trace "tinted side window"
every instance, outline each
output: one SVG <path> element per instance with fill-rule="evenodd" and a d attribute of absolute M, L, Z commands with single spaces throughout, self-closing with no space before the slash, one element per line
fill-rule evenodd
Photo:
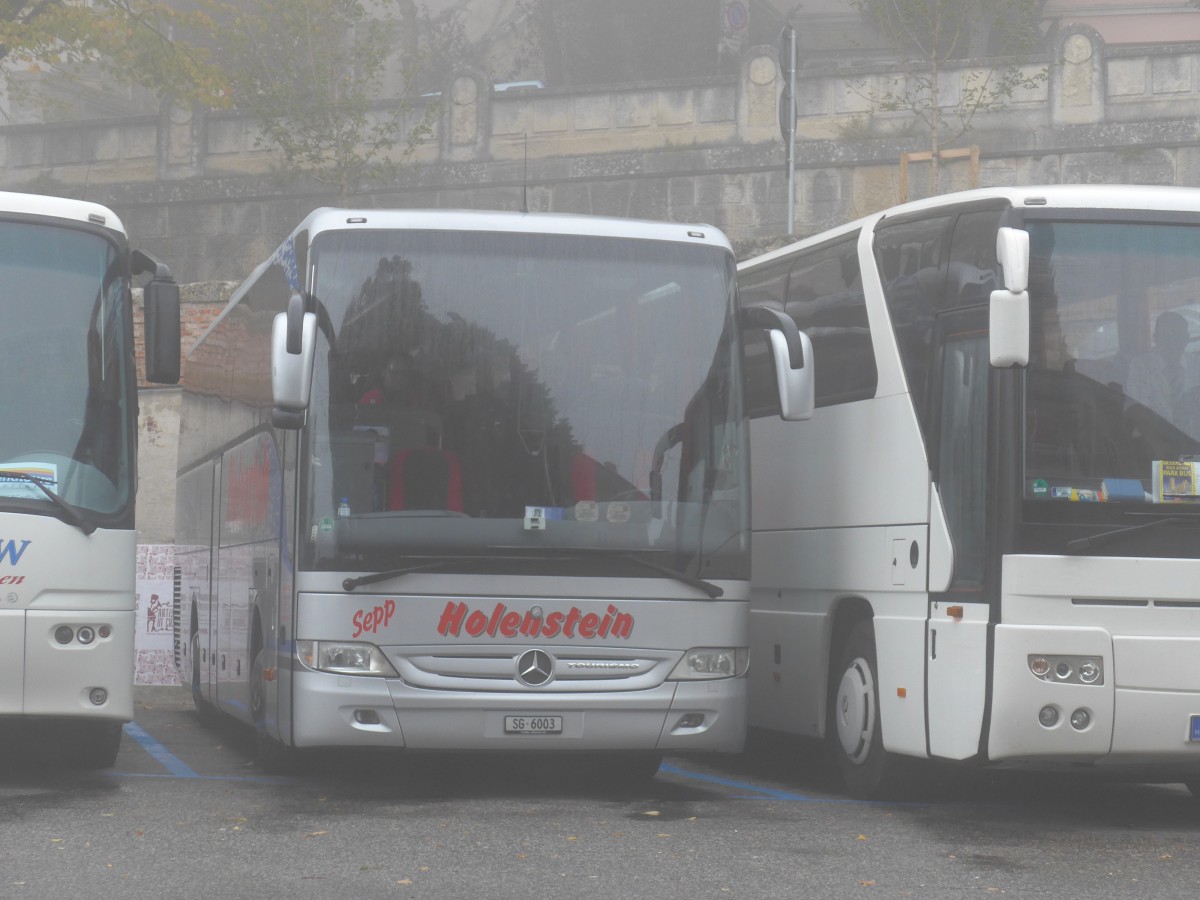
<path fill-rule="evenodd" d="M 946 282 L 951 215 L 945 214 L 933 218 L 882 226 L 876 233 L 875 250 L 886 301 L 892 320 L 904 370 L 916 412 L 924 432 L 928 435 L 928 383 L 934 315 Z"/>
<path fill-rule="evenodd" d="M 748 416 L 755 418 L 779 414 L 779 401 L 774 364 L 770 354 L 765 331 L 753 327 L 743 332 L 743 367 L 745 408 Z M 738 275 L 739 307 L 764 306 L 779 310 L 784 308 L 790 257 Z"/>
<path fill-rule="evenodd" d="M 856 234 L 846 239 L 811 250 L 794 259 L 789 275 L 786 310 L 812 341 L 815 367 L 815 397 L 817 406 L 826 406 L 873 397 L 877 384 L 877 372 L 856 249 Z"/>

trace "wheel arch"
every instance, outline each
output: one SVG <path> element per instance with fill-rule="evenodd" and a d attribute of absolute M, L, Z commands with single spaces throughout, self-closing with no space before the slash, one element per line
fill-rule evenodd
<path fill-rule="evenodd" d="M 830 697 L 841 674 L 835 671 L 840 651 L 850 633 L 859 622 L 874 619 L 874 612 L 870 602 L 859 596 L 853 595 L 840 598 L 835 601 L 830 617 L 830 628 L 825 669 L 825 686 L 821 698 L 822 707 L 819 718 L 822 738 L 826 738 L 830 726 L 829 705 Z"/>

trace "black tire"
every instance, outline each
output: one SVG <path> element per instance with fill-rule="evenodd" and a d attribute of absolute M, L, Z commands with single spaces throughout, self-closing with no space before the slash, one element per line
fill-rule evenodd
<path fill-rule="evenodd" d="M 123 726 L 121 722 L 102 721 L 76 722 L 69 728 L 67 737 L 69 741 L 63 748 L 66 764 L 73 768 L 92 770 L 111 768 L 116 762 L 123 734 Z"/>
<path fill-rule="evenodd" d="M 831 674 L 826 735 L 827 746 L 840 771 L 847 793 L 858 799 L 881 799 L 895 795 L 897 760 L 884 749 L 879 710 L 878 670 L 872 620 L 862 620 L 853 627 L 838 650 Z"/>

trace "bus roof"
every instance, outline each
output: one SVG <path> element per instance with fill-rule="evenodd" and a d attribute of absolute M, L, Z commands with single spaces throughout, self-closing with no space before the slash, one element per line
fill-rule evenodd
<path fill-rule="evenodd" d="M 727 237 L 713 225 L 667 222 L 603 216 L 482 210 L 438 210 L 318 208 L 308 215 L 292 233 L 308 230 L 310 240 L 323 231 L 358 229 L 376 230 L 403 229 L 479 231 L 558 234 L 676 241 L 708 244 L 732 250 Z"/>
<path fill-rule="evenodd" d="M 18 214 L 44 216 L 101 225 L 125 235 L 123 223 L 113 211 L 97 203 L 69 198 L 32 194 L 0 191 L 0 214 L 14 213 Z"/>
<path fill-rule="evenodd" d="M 1200 188 L 1168 186 L 1092 184 L 1062 184 L 1058 185 L 1008 186 L 981 188 L 938 195 L 893 206 L 810 236 L 738 263 L 739 269 L 753 267 L 786 255 L 800 246 L 820 243 L 865 228 L 873 228 L 880 219 L 933 210 L 947 206 L 992 200 L 1006 201 L 1014 207 L 1037 209 L 1122 209 L 1176 212 L 1200 212 Z"/>

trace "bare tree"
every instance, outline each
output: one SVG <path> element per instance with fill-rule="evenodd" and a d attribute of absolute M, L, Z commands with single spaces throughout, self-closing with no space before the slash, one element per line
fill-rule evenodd
<path fill-rule="evenodd" d="M 918 118 L 929 135 L 931 156 L 930 190 L 939 190 L 939 154 L 971 131 L 977 114 L 1005 108 L 1017 91 L 1034 88 L 1049 77 L 1045 67 L 1031 73 L 1027 64 L 1042 38 L 1039 26 L 1044 0 L 848 0 L 880 34 L 892 54 L 898 71 L 887 86 L 852 85 L 852 89 L 870 101 L 875 109 L 892 112 L 908 111 Z M 942 94 L 940 78 L 951 65 L 964 73 L 958 89 L 948 101 Z"/>

